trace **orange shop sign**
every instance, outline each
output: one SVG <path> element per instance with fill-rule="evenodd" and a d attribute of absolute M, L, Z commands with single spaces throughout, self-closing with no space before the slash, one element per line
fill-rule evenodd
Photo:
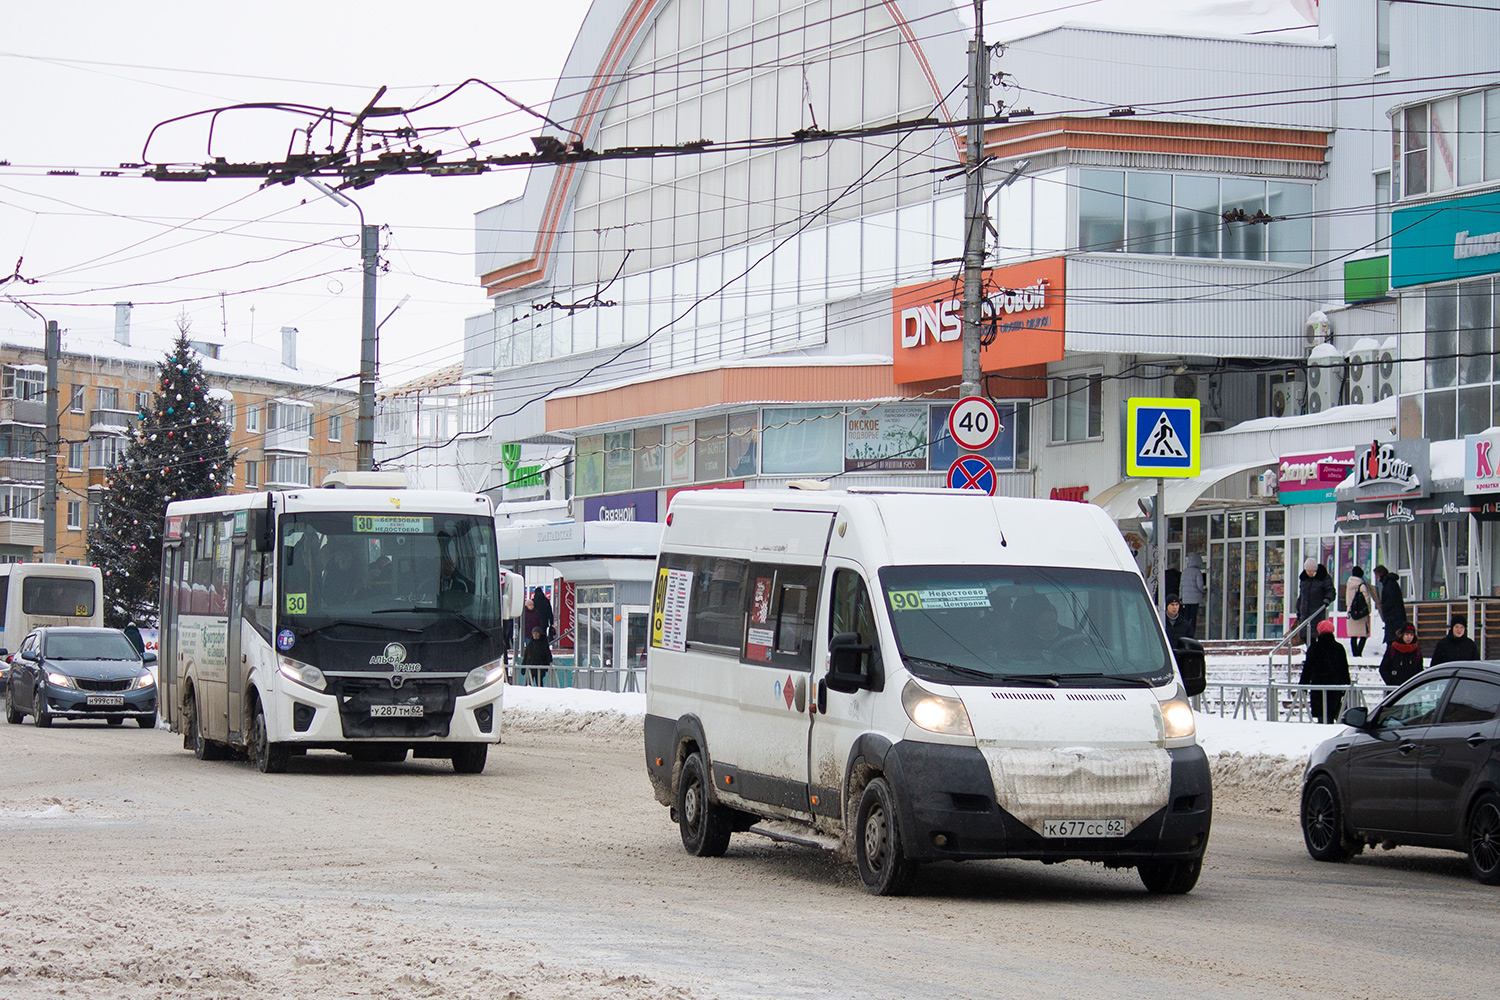
<path fill-rule="evenodd" d="M 987 372 L 1057 361 L 1063 359 L 1065 258 L 1052 258 L 984 271 L 984 329 L 996 331 L 994 341 L 981 349 L 981 366 Z M 944 280 L 896 289 L 892 295 L 894 381 L 901 383 L 960 377 L 962 373 L 962 281 Z"/>

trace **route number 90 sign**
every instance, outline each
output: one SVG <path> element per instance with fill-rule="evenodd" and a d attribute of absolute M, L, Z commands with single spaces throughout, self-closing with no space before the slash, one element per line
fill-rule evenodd
<path fill-rule="evenodd" d="M 985 397 L 969 396 L 957 401 L 950 412 L 948 420 L 949 436 L 962 448 L 969 451 L 982 451 L 994 442 L 1001 429 L 998 412 L 993 404 Z"/>

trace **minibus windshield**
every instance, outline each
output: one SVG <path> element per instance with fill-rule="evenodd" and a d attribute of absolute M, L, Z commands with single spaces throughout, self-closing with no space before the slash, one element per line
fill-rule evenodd
<path fill-rule="evenodd" d="M 1158 686 L 1172 679 L 1172 661 L 1140 577 L 1121 571 L 1030 566 L 891 566 L 879 571 L 885 600 L 904 661 L 915 676 L 955 685 L 1055 683 L 1062 686 L 1134 685 L 1146 681 Z"/>

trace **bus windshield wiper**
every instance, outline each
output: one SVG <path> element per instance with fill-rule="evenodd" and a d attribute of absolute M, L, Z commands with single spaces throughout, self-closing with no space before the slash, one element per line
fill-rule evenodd
<path fill-rule="evenodd" d="M 482 635 L 489 634 L 487 630 L 465 614 L 459 610 L 438 605 L 414 605 L 410 607 L 381 609 L 370 613 L 375 614 L 382 614 L 402 612 L 439 612 L 454 616 L 474 631 Z M 412 631 L 420 631 L 419 628 Z"/>
<path fill-rule="evenodd" d="M 314 628 L 305 630 L 303 635 L 313 635 L 336 626 L 360 627 L 419 634 L 423 631 L 418 628 L 390 625 L 378 622 L 359 621 L 336 619 Z"/>
<path fill-rule="evenodd" d="M 903 654 L 903 659 L 927 664 L 962 675 L 988 680 L 993 679 L 994 675 L 988 672 L 935 659 L 908 654 Z"/>

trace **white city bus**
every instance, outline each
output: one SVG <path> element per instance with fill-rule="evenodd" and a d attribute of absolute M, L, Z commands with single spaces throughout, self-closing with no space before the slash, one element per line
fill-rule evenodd
<path fill-rule="evenodd" d="M 13 652 L 32 629 L 42 626 L 87 626 L 98 627 L 102 625 L 102 575 L 98 567 L 50 563 L 12 563 L 0 565 L 0 621 L 3 625 L 0 641 L 4 653 Z"/>
<path fill-rule="evenodd" d="M 283 771 L 290 756 L 314 749 L 333 749 L 367 761 L 396 762 L 414 756 L 449 758 L 458 773 L 482 772 L 489 744 L 499 742 L 503 682 L 501 612 L 504 578 L 498 569 L 491 502 L 483 495 L 393 488 L 388 474 L 348 475 L 351 488 L 311 488 L 175 502 L 167 508 L 162 567 L 160 659 L 161 715 L 201 760 L 243 751 L 262 772 Z"/>

